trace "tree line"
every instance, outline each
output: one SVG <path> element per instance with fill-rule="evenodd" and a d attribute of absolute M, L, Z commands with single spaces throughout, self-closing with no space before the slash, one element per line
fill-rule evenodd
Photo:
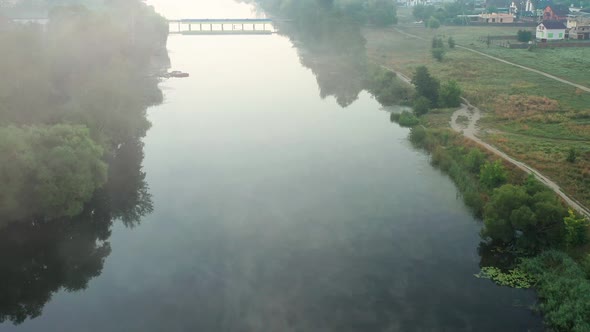
<path fill-rule="evenodd" d="M 47 26 L 15 24 L 0 33 L 0 44 L 4 51 L 0 63 L 0 170 L 0 181 L 5 185 L 0 193 L 0 227 L 14 221 L 45 220 L 78 215 L 96 191 L 106 184 L 108 176 L 108 161 L 124 144 L 132 144 L 144 136 L 150 125 L 145 115 L 147 107 L 161 102 L 163 97 L 157 86 L 158 78 L 149 74 L 155 56 L 160 56 L 166 62 L 165 48 L 168 25 L 164 19 L 140 1 L 113 1 L 103 12 L 92 11 L 82 6 L 54 7 L 50 12 Z M 135 18 L 132 23 L 128 18 L 130 14 Z"/>

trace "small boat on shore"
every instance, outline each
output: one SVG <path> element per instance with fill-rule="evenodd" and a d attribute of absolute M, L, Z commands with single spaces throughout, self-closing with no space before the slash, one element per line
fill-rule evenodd
<path fill-rule="evenodd" d="M 189 73 L 184 72 L 180 71 L 171 71 L 173 72 L 169 72 L 161 74 L 160 77 L 167 78 L 185 78 L 190 76 Z"/>

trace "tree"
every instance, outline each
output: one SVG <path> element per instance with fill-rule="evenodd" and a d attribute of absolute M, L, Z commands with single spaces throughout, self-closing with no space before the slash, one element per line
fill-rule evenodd
<path fill-rule="evenodd" d="M 444 48 L 433 48 L 431 51 L 432 55 L 437 61 L 442 62 L 443 59 L 446 52 Z"/>
<path fill-rule="evenodd" d="M 417 94 L 426 98 L 430 101 L 431 107 L 435 107 L 438 103 L 439 94 L 440 86 L 440 82 L 435 78 L 431 76 L 428 70 L 425 66 L 418 66 L 416 70 L 412 79 L 412 83 L 415 85 Z"/>
<path fill-rule="evenodd" d="M 586 244 L 588 241 L 588 228 L 590 224 L 589 220 L 584 217 L 577 217 L 573 210 L 569 209 L 568 214 L 564 219 L 565 229 L 566 234 L 565 242 L 567 247 L 570 248 Z"/>
<path fill-rule="evenodd" d="M 487 162 L 481 167 L 480 176 L 480 182 L 485 188 L 491 189 L 495 188 L 501 185 L 506 182 L 507 178 L 507 174 L 501 161 L 497 159 L 494 163 Z"/>
<path fill-rule="evenodd" d="M 517 40 L 521 42 L 528 42 L 532 40 L 532 32 L 528 30 L 518 30 L 517 35 Z"/>
<path fill-rule="evenodd" d="M 393 1 L 385 0 L 369 0 L 366 4 L 366 9 L 368 22 L 376 25 L 381 27 L 397 23 L 397 16 L 396 9 L 395 5 Z"/>
<path fill-rule="evenodd" d="M 444 48 L 444 44 L 442 38 L 440 37 L 433 37 L 431 46 L 432 46 L 433 50 L 435 48 Z"/>
<path fill-rule="evenodd" d="M 12 221 L 40 215 L 50 218 L 70 217 L 78 214 L 97 188 L 101 187 L 106 181 L 106 164 L 102 161 L 103 149 L 91 140 L 88 129 L 81 126 L 57 125 L 49 127 L 30 127 L 22 129 L 11 126 L 0 129 L 0 155 L 8 157 L 0 165 L 0 174 L 2 174 L 2 183 L 8 184 L 3 194 L 5 198 L 0 206 L 0 214 L 7 216 Z"/>
<path fill-rule="evenodd" d="M 465 163 L 470 172 L 475 174 L 479 174 L 482 165 L 484 164 L 485 160 L 485 155 L 481 150 L 473 147 L 465 157 Z"/>
<path fill-rule="evenodd" d="M 450 80 L 441 86 L 440 93 L 440 104 L 445 107 L 457 107 L 461 105 L 461 97 L 462 91 L 460 87 L 455 80 Z"/>
<path fill-rule="evenodd" d="M 413 110 L 415 114 L 419 116 L 422 115 L 427 114 L 430 109 L 431 105 L 431 101 L 425 97 L 424 96 L 420 96 L 414 101 L 413 106 Z"/>
<path fill-rule="evenodd" d="M 412 11 L 413 15 L 417 20 L 421 20 L 426 22 L 434 13 L 435 11 L 435 7 L 431 5 L 415 5 Z"/>
<path fill-rule="evenodd" d="M 441 25 L 439 20 L 434 17 L 431 17 L 428 21 L 428 27 L 432 29 L 438 29 L 440 26 Z"/>
<path fill-rule="evenodd" d="M 451 37 L 449 37 L 448 40 L 448 45 L 450 49 L 455 48 L 456 44 L 454 39 Z"/>
<path fill-rule="evenodd" d="M 528 211 L 522 210 L 513 216 L 513 212 L 520 209 L 527 204 L 530 197 L 521 186 L 505 185 L 494 190 L 489 202 L 485 208 L 484 226 L 482 233 L 485 237 L 489 237 L 494 240 L 499 242 L 508 243 L 514 240 L 516 235 L 514 226 L 511 221 L 514 220 L 521 227 L 529 225 L 522 224 L 521 219 L 528 218 Z"/>
<path fill-rule="evenodd" d="M 445 49 L 443 48 L 435 48 L 431 50 L 431 55 L 432 53 L 433 58 L 440 62 L 442 62 L 446 53 Z"/>

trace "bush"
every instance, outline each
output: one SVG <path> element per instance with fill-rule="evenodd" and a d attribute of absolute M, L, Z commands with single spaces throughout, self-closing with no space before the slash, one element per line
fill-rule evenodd
<path fill-rule="evenodd" d="M 398 79 L 395 73 L 374 65 L 368 68 L 365 80 L 365 84 L 368 91 L 383 105 L 408 104 L 413 92 L 411 86 Z"/>
<path fill-rule="evenodd" d="M 517 33 L 517 40 L 521 42 L 528 42 L 532 40 L 532 32 L 527 30 L 519 30 Z"/>
<path fill-rule="evenodd" d="M 525 259 L 519 267 L 534 277 L 536 281 L 534 285 L 541 300 L 540 308 L 544 314 L 544 320 L 556 331 L 568 331 L 581 332 L 590 331 L 590 281 L 586 279 L 586 273 L 565 253 L 551 250 L 543 253 L 533 258 Z"/>
<path fill-rule="evenodd" d="M 442 38 L 438 37 L 433 37 L 431 46 L 432 46 L 433 50 L 435 48 L 444 48 L 444 44 Z"/>
<path fill-rule="evenodd" d="M 489 189 L 495 188 L 505 183 L 507 179 L 507 174 L 501 161 L 497 160 L 493 163 L 487 162 L 481 167 L 480 174 L 480 181 L 483 186 Z"/>
<path fill-rule="evenodd" d="M 565 242 L 567 247 L 570 248 L 586 244 L 588 241 L 588 228 L 590 224 L 587 218 L 582 217 L 578 217 L 571 209 L 567 212 L 570 214 L 564 218 L 565 230 Z"/>
<path fill-rule="evenodd" d="M 441 25 L 439 20 L 433 17 L 431 17 L 428 21 L 428 27 L 432 29 L 438 29 L 440 26 Z"/>
<path fill-rule="evenodd" d="M 482 151 L 476 148 L 472 148 L 469 152 L 465 157 L 464 162 L 467 168 L 471 173 L 475 174 L 479 174 L 482 165 L 484 164 L 486 156 L 485 155 Z"/>
<path fill-rule="evenodd" d="M 568 154 L 566 158 L 567 161 L 571 163 L 575 163 L 577 159 L 578 154 L 576 149 L 572 147 L 572 148 L 569 149 Z"/>
<path fill-rule="evenodd" d="M 423 96 L 420 96 L 414 101 L 413 106 L 413 110 L 415 114 L 419 116 L 428 113 L 430 109 L 431 105 L 431 104 L 430 100 Z"/>
<path fill-rule="evenodd" d="M 455 40 L 451 37 L 449 37 L 448 40 L 448 44 L 449 48 L 455 48 L 456 42 L 455 44 Z"/>
<path fill-rule="evenodd" d="M 403 111 L 402 113 L 392 113 L 391 116 L 391 120 L 399 124 L 400 126 L 405 127 L 413 127 L 419 124 L 420 122 L 418 118 L 412 113 L 407 111 Z"/>
<path fill-rule="evenodd" d="M 501 243 L 514 245 L 525 252 L 534 253 L 547 248 L 561 246 L 565 235 L 564 219 L 567 215 L 567 211 L 555 194 L 544 187 L 538 192 L 529 192 L 527 186 L 521 186 L 508 184 L 494 190 L 485 208 L 484 215 L 484 227 L 481 235 Z"/>
<path fill-rule="evenodd" d="M 431 101 L 429 107 L 435 107 L 438 103 L 440 86 L 440 82 L 435 78 L 431 76 L 428 70 L 425 66 L 418 66 L 412 78 L 412 82 L 415 86 L 417 94 L 426 98 Z"/>
<path fill-rule="evenodd" d="M 456 81 L 451 80 L 441 86 L 439 100 L 441 105 L 445 107 L 459 107 L 461 104 L 461 99 L 462 91 Z"/>
<path fill-rule="evenodd" d="M 444 48 L 433 48 L 431 51 L 433 57 L 440 62 L 442 62 L 443 59 L 445 54 L 446 53 Z"/>

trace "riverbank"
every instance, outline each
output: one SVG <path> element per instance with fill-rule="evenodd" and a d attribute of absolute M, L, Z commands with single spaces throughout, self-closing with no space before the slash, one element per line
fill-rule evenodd
<path fill-rule="evenodd" d="M 511 156 L 535 168 L 562 187 L 567 194 L 586 206 L 590 205 L 590 130 L 589 116 L 590 93 L 526 70 L 505 64 L 460 48 L 448 49 L 443 62 L 436 61 L 430 54 L 430 41 L 433 35 L 452 36 L 460 43 L 470 43 L 465 31 L 459 36 L 457 27 L 444 27 L 436 31 L 420 27 L 400 27 L 412 33 L 408 35 L 392 29 L 364 29 L 369 57 L 380 64 L 410 77 L 417 66 L 426 65 L 433 74 L 442 80 L 454 79 L 462 86 L 465 97 L 482 110 L 485 115 L 480 123 L 482 139 Z M 470 38 L 474 39 L 485 30 L 479 27 L 474 30 Z M 568 156 L 574 152 L 575 161 L 568 161 Z M 554 50 L 542 50 L 541 52 L 557 52 Z M 422 40 L 411 36 L 422 36 Z"/>
<path fill-rule="evenodd" d="M 590 313 L 585 303 L 585 291 L 569 292 L 567 285 L 573 285 L 584 290 L 589 288 L 590 258 L 588 247 L 588 219 L 573 216 L 567 216 L 562 204 L 554 198 L 558 196 L 566 203 L 587 216 L 587 209 L 561 192 L 558 185 L 527 165 L 515 159 L 478 137 L 477 123 L 481 116 L 481 110 L 467 103 L 458 110 L 435 110 L 421 117 L 422 125 L 414 127 L 409 138 L 415 145 L 426 150 L 431 156 L 431 162 L 449 175 L 462 193 L 465 203 L 484 219 L 482 235 L 492 247 L 504 252 L 512 252 L 516 260 L 510 259 L 510 263 L 500 265 L 501 270 L 496 270 L 496 265 L 482 266 L 484 271 L 491 270 L 498 271 L 499 276 L 491 277 L 498 283 L 515 287 L 523 287 L 517 283 L 505 282 L 516 278 L 524 278 L 526 285 L 535 285 L 542 300 L 540 305 L 548 325 L 566 331 L 584 331 L 589 322 L 585 318 Z M 392 63 L 383 63 L 384 54 L 371 54 L 383 68 L 392 68 Z M 527 257 L 551 248 L 565 250 L 567 254 L 549 251 L 532 259 Z M 445 79 L 459 78 L 448 74 L 448 67 L 435 71 Z M 559 312 L 565 307 L 572 308 L 572 314 L 565 315 Z M 545 204 L 553 206 L 550 210 L 538 209 Z M 497 180 L 491 187 L 487 182 L 491 177 Z M 408 38 L 413 36 L 397 31 Z M 527 177 L 526 174 L 534 174 L 535 178 Z M 543 228 L 552 229 L 548 231 L 538 231 Z M 403 75 L 399 80 L 407 82 Z M 550 196 L 548 187 L 554 192 Z M 566 275 L 559 273 L 567 269 Z M 538 202 L 531 205 L 531 200 Z M 549 217 L 541 215 L 548 213 Z"/>

